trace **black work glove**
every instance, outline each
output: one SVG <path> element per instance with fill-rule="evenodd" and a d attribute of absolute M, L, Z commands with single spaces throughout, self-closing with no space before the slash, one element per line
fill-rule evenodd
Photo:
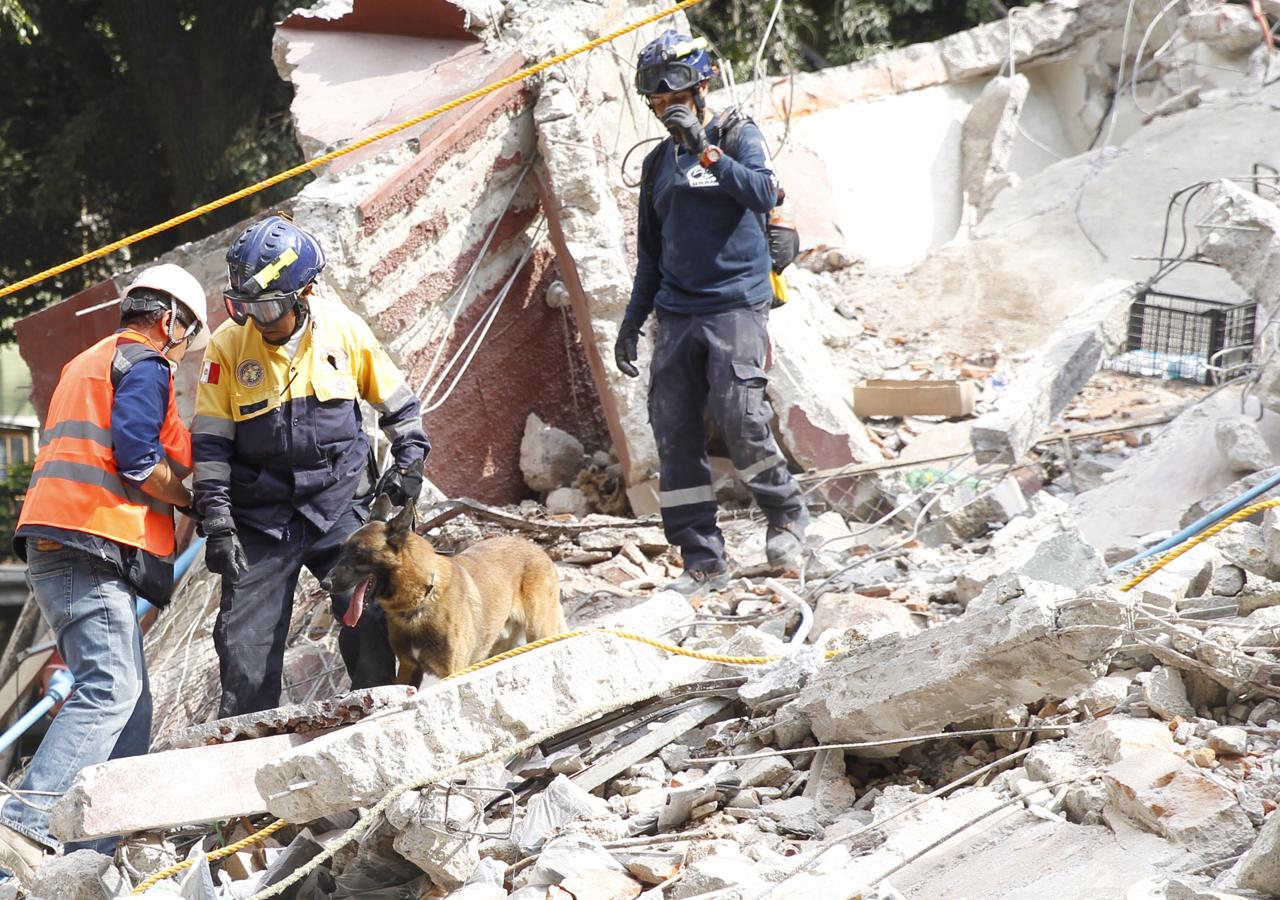
<path fill-rule="evenodd" d="M 414 469 L 403 469 L 393 464 L 380 477 L 374 491 L 374 496 L 386 495 L 392 504 L 396 506 L 415 505 L 420 497 L 424 480 L 422 472 Z"/>
<path fill-rule="evenodd" d="M 228 583 L 233 584 L 247 571 L 248 565 L 245 552 L 236 532 L 231 530 L 208 535 L 205 553 L 206 566 L 210 571 L 221 575 Z"/>
<path fill-rule="evenodd" d="M 624 374 L 630 377 L 637 377 L 640 373 L 634 363 L 638 358 L 638 341 L 641 334 L 641 323 L 633 321 L 624 320 L 620 328 L 614 349 L 616 366 Z"/>
<path fill-rule="evenodd" d="M 705 132 L 694 111 L 684 105 L 674 105 L 665 112 L 661 120 L 676 141 L 695 153 L 700 154 L 710 145 Z"/>
<path fill-rule="evenodd" d="M 780 273 L 795 260 L 799 253 L 799 237 L 796 229 L 782 225 L 770 223 L 767 228 L 767 234 L 772 268 L 775 273 Z"/>

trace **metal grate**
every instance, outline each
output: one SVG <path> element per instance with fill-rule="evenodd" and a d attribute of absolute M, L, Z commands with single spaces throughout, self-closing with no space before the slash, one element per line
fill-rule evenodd
<path fill-rule="evenodd" d="M 1126 351 L 1109 361 L 1108 368 L 1131 374 L 1198 381 L 1203 384 L 1216 384 L 1235 375 L 1253 360 L 1256 307 L 1255 302 L 1235 303 L 1171 294 L 1148 289 L 1139 294 L 1130 307 Z"/>

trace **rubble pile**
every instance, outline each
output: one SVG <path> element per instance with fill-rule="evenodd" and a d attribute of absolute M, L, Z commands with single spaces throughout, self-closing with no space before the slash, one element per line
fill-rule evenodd
<path fill-rule="evenodd" d="M 629 283 L 625 229 L 635 199 L 619 188 L 610 116 L 621 104 L 580 59 L 538 85 L 531 110 L 495 113 L 493 144 L 538 145 L 538 193 L 555 245 L 557 310 L 571 305 L 613 447 L 522 412 L 517 475 L 529 499 L 502 507 L 426 491 L 418 528 L 445 554 L 492 535 L 517 533 L 541 544 L 555 561 L 571 636 L 442 681 L 350 692 L 324 591 L 307 575 L 298 590 L 285 660 L 286 707 L 217 721 L 217 666 L 210 637 L 220 586 L 199 562 L 146 639 L 156 713 L 152 755 L 92 766 L 56 806 L 53 830 L 68 840 L 127 834 L 114 858 L 83 850 L 47 862 L 32 897 L 148 897 L 445 898 L 452 900 L 1046 897 L 1179 899 L 1280 897 L 1280 513 L 1259 510 L 1211 534 L 1196 522 L 1279 474 L 1273 273 L 1280 262 L 1280 216 L 1268 190 L 1206 180 L 1200 230 L 1182 258 L 1217 264 L 1193 284 L 1258 301 L 1258 354 L 1238 372 L 1202 359 L 1187 371 L 1161 357 L 1150 378 L 1104 368 L 1133 347 L 1133 302 L 1158 284 L 1131 257 L 1157 253 L 1168 196 L 1211 168 L 1205 156 L 1245 129 L 1253 153 L 1276 98 L 1260 25 L 1239 5 L 1052 1 L 971 32 L 796 80 L 785 111 L 792 157 L 819 164 L 823 129 L 909 108 L 930 110 L 954 143 L 943 207 L 954 228 L 923 236 L 909 196 L 881 229 L 915 257 L 887 260 L 885 243 L 835 212 L 788 277 L 794 299 L 772 316 L 768 393 L 780 440 L 810 503 L 807 555 L 798 572 L 769 568 L 762 523 L 724 461 L 712 455 L 733 577 L 727 588 L 691 598 L 663 589 L 684 568 L 655 514 L 655 458 L 642 385 L 604 368 Z M 973 416 L 855 415 L 849 389 L 869 378 L 970 382 L 977 396 Z M 538 57 L 596 19 L 548 20 L 510 3 L 503 19 L 522 55 Z M 1050 126 L 1055 161 L 1029 156 L 1021 137 Z M 759 86 L 776 109 L 759 115 L 767 130 L 781 128 L 781 82 Z M 1049 117 L 1047 96 L 1077 98 L 1070 116 Z M 1118 96 L 1117 73 L 1150 54 Z M 1181 552 L 1150 573 L 1164 546 Z"/>

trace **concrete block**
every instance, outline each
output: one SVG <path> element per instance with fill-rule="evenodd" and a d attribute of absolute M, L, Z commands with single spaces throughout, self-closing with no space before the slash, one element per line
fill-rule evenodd
<path fill-rule="evenodd" d="M 1237 480 L 1226 487 L 1212 493 L 1189 507 L 1179 520 L 1178 527 L 1183 528 L 1193 523 L 1213 510 L 1251 490 L 1268 479 L 1280 474 L 1280 466 L 1273 466 L 1268 469 L 1258 471 Z M 1259 512 L 1254 518 L 1260 523 L 1262 516 Z"/>
<path fill-rule="evenodd" d="M 993 526 L 999 528 L 1029 510 L 1029 505 L 1017 480 L 1011 476 L 1005 478 L 989 491 L 981 495 L 948 515 L 945 520 L 946 528 L 958 542 L 971 540 L 988 532 Z"/>
<path fill-rule="evenodd" d="M 1180 556 L 1155 573 L 1149 576 L 1135 588 L 1144 603 L 1172 613 L 1185 599 L 1203 596 L 1208 589 L 1213 575 L 1214 566 L 1224 561 L 1222 555 L 1213 543 L 1208 542 L 1198 545 Z M 1138 569 L 1153 562 L 1156 556 L 1137 565 Z"/>
<path fill-rule="evenodd" d="M 180 749 L 110 761 L 83 769 L 54 808 L 50 819 L 50 831 L 64 842 L 141 831 L 158 830 L 189 824 L 223 820 L 267 811 L 268 804 L 255 786 L 254 774 L 259 766 L 312 741 L 314 736 L 285 734 L 227 744 Z M 193 782 L 185 778 L 157 778 L 157 773 L 198 773 L 200 790 L 191 790 Z"/>
<path fill-rule="evenodd" d="M 1224 179 L 1213 184 L 1206 192 L 1206 202 L 1210 208 L 1203 223 L 1208 226 L 1201 230 L 1200 253 L 1222 267 L 1247 296 L 1256 299 L 1263 310 L 1274 311 L 1280 298 L 1280 211 L 1269 199 L 1256 195 L 1246 188 Z M 1270 409 L 1274 409 L 1264 394 L 1262 403 Z"/>
<path fill-rule="evenodd" d="M 1020 575 L 1033 580 L 1058 585 L 1079 591 L 1097 584 L 1105 583 L 1109 578 L 1108 567 L 1100 554 L 1082 538 L 1079 532 L 1072 528 L 1068 528 L 1040 543 L 1030 558 L 1017 569 Z"/>
<path fill-rule="evenodd" d="M 1230 726 L 1224 726 L 1211 729 L 1207 737 L 1208 745 L 1220 756 L 1244 756 L 1248 751 L 1248 733 L 1242 728 Z"/>
<path fill-rule="evenodd" d="M 342 696 L 216 720 L 177 731 L 170 737 L 170 746 L 175 749 L 217 744 L 284 733 L 311 733 L 358 721 L 375 712 L 403 707 L 410 702 L 417 690 L 408 685 L 388 685 L 351 692 Z"/>
<path fill-rule="evenodd" d="M 1088 687 L 1066 699 L 1062 705 L 1063 710 L 1081 710 L 1092 716 L 1116 707 L 1127 698 L 1133 679 L 1122 676 L 1104 676 Z"/>
<path fill-rule="evenodd" d="M 746 673 L 748 681 L 739 688 L 739 696 L 748 707 L 754 710 L 773 700 L 799 691 L 825 664 L 825 652 L 820 646 L 809 646 L 787 655 L 775 662 L 762 666 L 749 667 Z"/>
<path fill-rule="evenodd" d="M 906 736 L 935 730 L 1015 705 L 1068 696 L 1095 681 L 1104 670 L 1111 652 L 1118 646 L 1127 610 L 1125 596 L 1102 591 L 1068 600 L 1047 598 L 1033 590 L 1005 604 L 977 610 L 916 635 L 882 637 L 830 662 L 787 708 L 808 720 L 814 733 L 822 742 L 852 742 Z M 893 756 L 903 748 L 890 746 L 861 752 L 870 756 Z"/>
<path fill-rule="evenodd" d="M 1048 432 L 1050 423 L 1092 376 L 1106 355 L 1119 347 L 1124 337 L 1127 312 L 1132 299 L 1132 284 L 1111 279 L 1092 289 L 1081 304 L 1047 340 L 1033 359 L 1019 367 L 991 410 L 975 422 L 970 436 L 979 463 L 1002 459 L 1013 461 L 1022 459 L 1038 439 Z"/>
<path fill-rule="evenodd" d="M 254 780 L 274 814 L 293 821 L 305 821 L 379 799 L 396 784 L 418 772 L 425 778 L 540 733 L 577 724 L 591 711 L 602 712 L 624 705 L 644 690 L 694 677 L 697 666 L 636 642 L 595 634 L 547 646 L 462 677 L 437 683 L 418 693 L 414 708 L 335 731 L 259 767 Z"/>
<path fill-rule="evenodd" d="M 1245 855 L 1237 870 L 1237 882 L 1240 886 L 1263 892 L 1269 896 L 1280 896 L 1280 816 L 1272 813 L 1263 824 L 1253 845 Z"/>
<path fill-rule="evenodd" d="M 49 858 L 37 871 L 35 879 L 30 888 L 32 897 L 55 900 L 106 900 L 128 893 L 130 886 L 122 871 L 114 866 L 112 857 L 88 849 L 76 851 L 65 856 Z"/>
<path fill-rule="evenodd" d="M 1254 842 L 1254 829 L 1233 793 L 1174 754 L 1159 750 L 1143 751 L 1111 765 L 1103 773 L 1110 804 L 1142 827 L 1209 859 L 1229 857 Z"/>
<path fill-rule="evenodd" d="M 1195 716 L 1195 711 L 1188 700 L 1186 689 L 1180 671 L 1169 666 L 1157 666 L 1143 684 L 1143 698 L 1152 712 L 1166 720 L 1178 717 L 1189 719 Z"/>
<path fill-rule="evenodd" d="M 579 440 L 566 432 L 545 423 L 534 413 L 529 413 L 520 447 L 520 468 L 526 484 L 533 490 L 544 493 L 571 484 L 583 464 L 584 448 Z"/>
<path fill-rule="evenodd" d="M 421 868 L 435 884 L 450 890 L 461 887 L 471 874 L 480 860 L 478 852 L 480 837 L 465 832 L 480 830 L 478 822 L 483 812 L 463 794 L 455 793 L 446 800 L 446 790 L 441 787 L 432 787 L 424 790 L 407 792 L 390 805 L 385 814 L 388 822 L 397 832 L 392 845 L 400 855 Z"/>
<path fill-rule="evenodd" d="M 783 756 L 771 756 L 744 762 L 739 770 L 743 788 L 758 787 L 782 787 L 794 773 L 794 766 Z"/>
<path fill-rule="evenodd" d="M 1173 753 L 1178 749 L 1164 723 L 1151 719 L 1139 719 L 1123 716 L 1109 716 L 1087 724 L 1080 734 L 1080 743 L 1095 757 L 1109 763 L 1126 759 L 1135 754 L 1151 750 L 1157 750 Z"/>
<path fill-rule="evenodd" d="M 814 606 L 814 616 L 811 640 L 830 628 L 848 632 L 853 640 L 868 641 L 890 634 L 905 635 L 916 634 L 924 629 L 906 607 L 889 599 L 870 597 L 852 593 L 830 593 L 822 595 Z"/>
<path fill-rule="evenodd" d="M 590 511 L 589 505 L 583 492 L 577 488 L 567 487 L 560 487 L 548 492 L 545 503 L 549 515 L 569 514 L 579 518 L 585 517 Z"/>
<path fill-rule="evenodd" d="M 1252 416 L 1240 415 L 1220 419 L 1215 426 L 1215 440 L 1232 471 L 1247 474 L 1272 468 L 1275 464 L 1272 452 L 1261 432 L 1257 420 Z"/>
<path fill-rule="evenodd" d="M 1280 537 L 1277 532 L 1274 516 L 1264 516 L 1263 525 L 1258 526 L 1245 522 L 1235 523 L 1220 533 L 1214 540 L 1223 558 L 1250 573 L 1271 581 L 1280 581 L 1280 560 L 1273 561 L 1273 553 L 1280 557 Z M 1275 510 L 1267 510 L 1268 515 Z"/>

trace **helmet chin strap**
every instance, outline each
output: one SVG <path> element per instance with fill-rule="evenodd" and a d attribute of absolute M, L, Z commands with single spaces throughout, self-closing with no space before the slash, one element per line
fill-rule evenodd
<path fill-rule="evenodd" d="M 169 320 L 165 328 L 166 337 L 166 341 L 161 350 L 162 355 L 167 355 L 170 350 L 182 343 L 185 338 L 179 340 L 175 340 L 173 332 L 173 328 L 174 324 L 177 320 L 177 302 L 171 298 L 169 304 Z"/>
<path fill-rule="evenodd" d="M 295 315 L 295 327 L 287 336 L 279 340 L 271 340 L 264 337 L 264 342 L 273 346 L 283 346 L 293 339 L 305 325 L 308 317 L 309 311 L 308 305 L 299 300 L 295 300 L 293 306 L 293 311 Z"/>

